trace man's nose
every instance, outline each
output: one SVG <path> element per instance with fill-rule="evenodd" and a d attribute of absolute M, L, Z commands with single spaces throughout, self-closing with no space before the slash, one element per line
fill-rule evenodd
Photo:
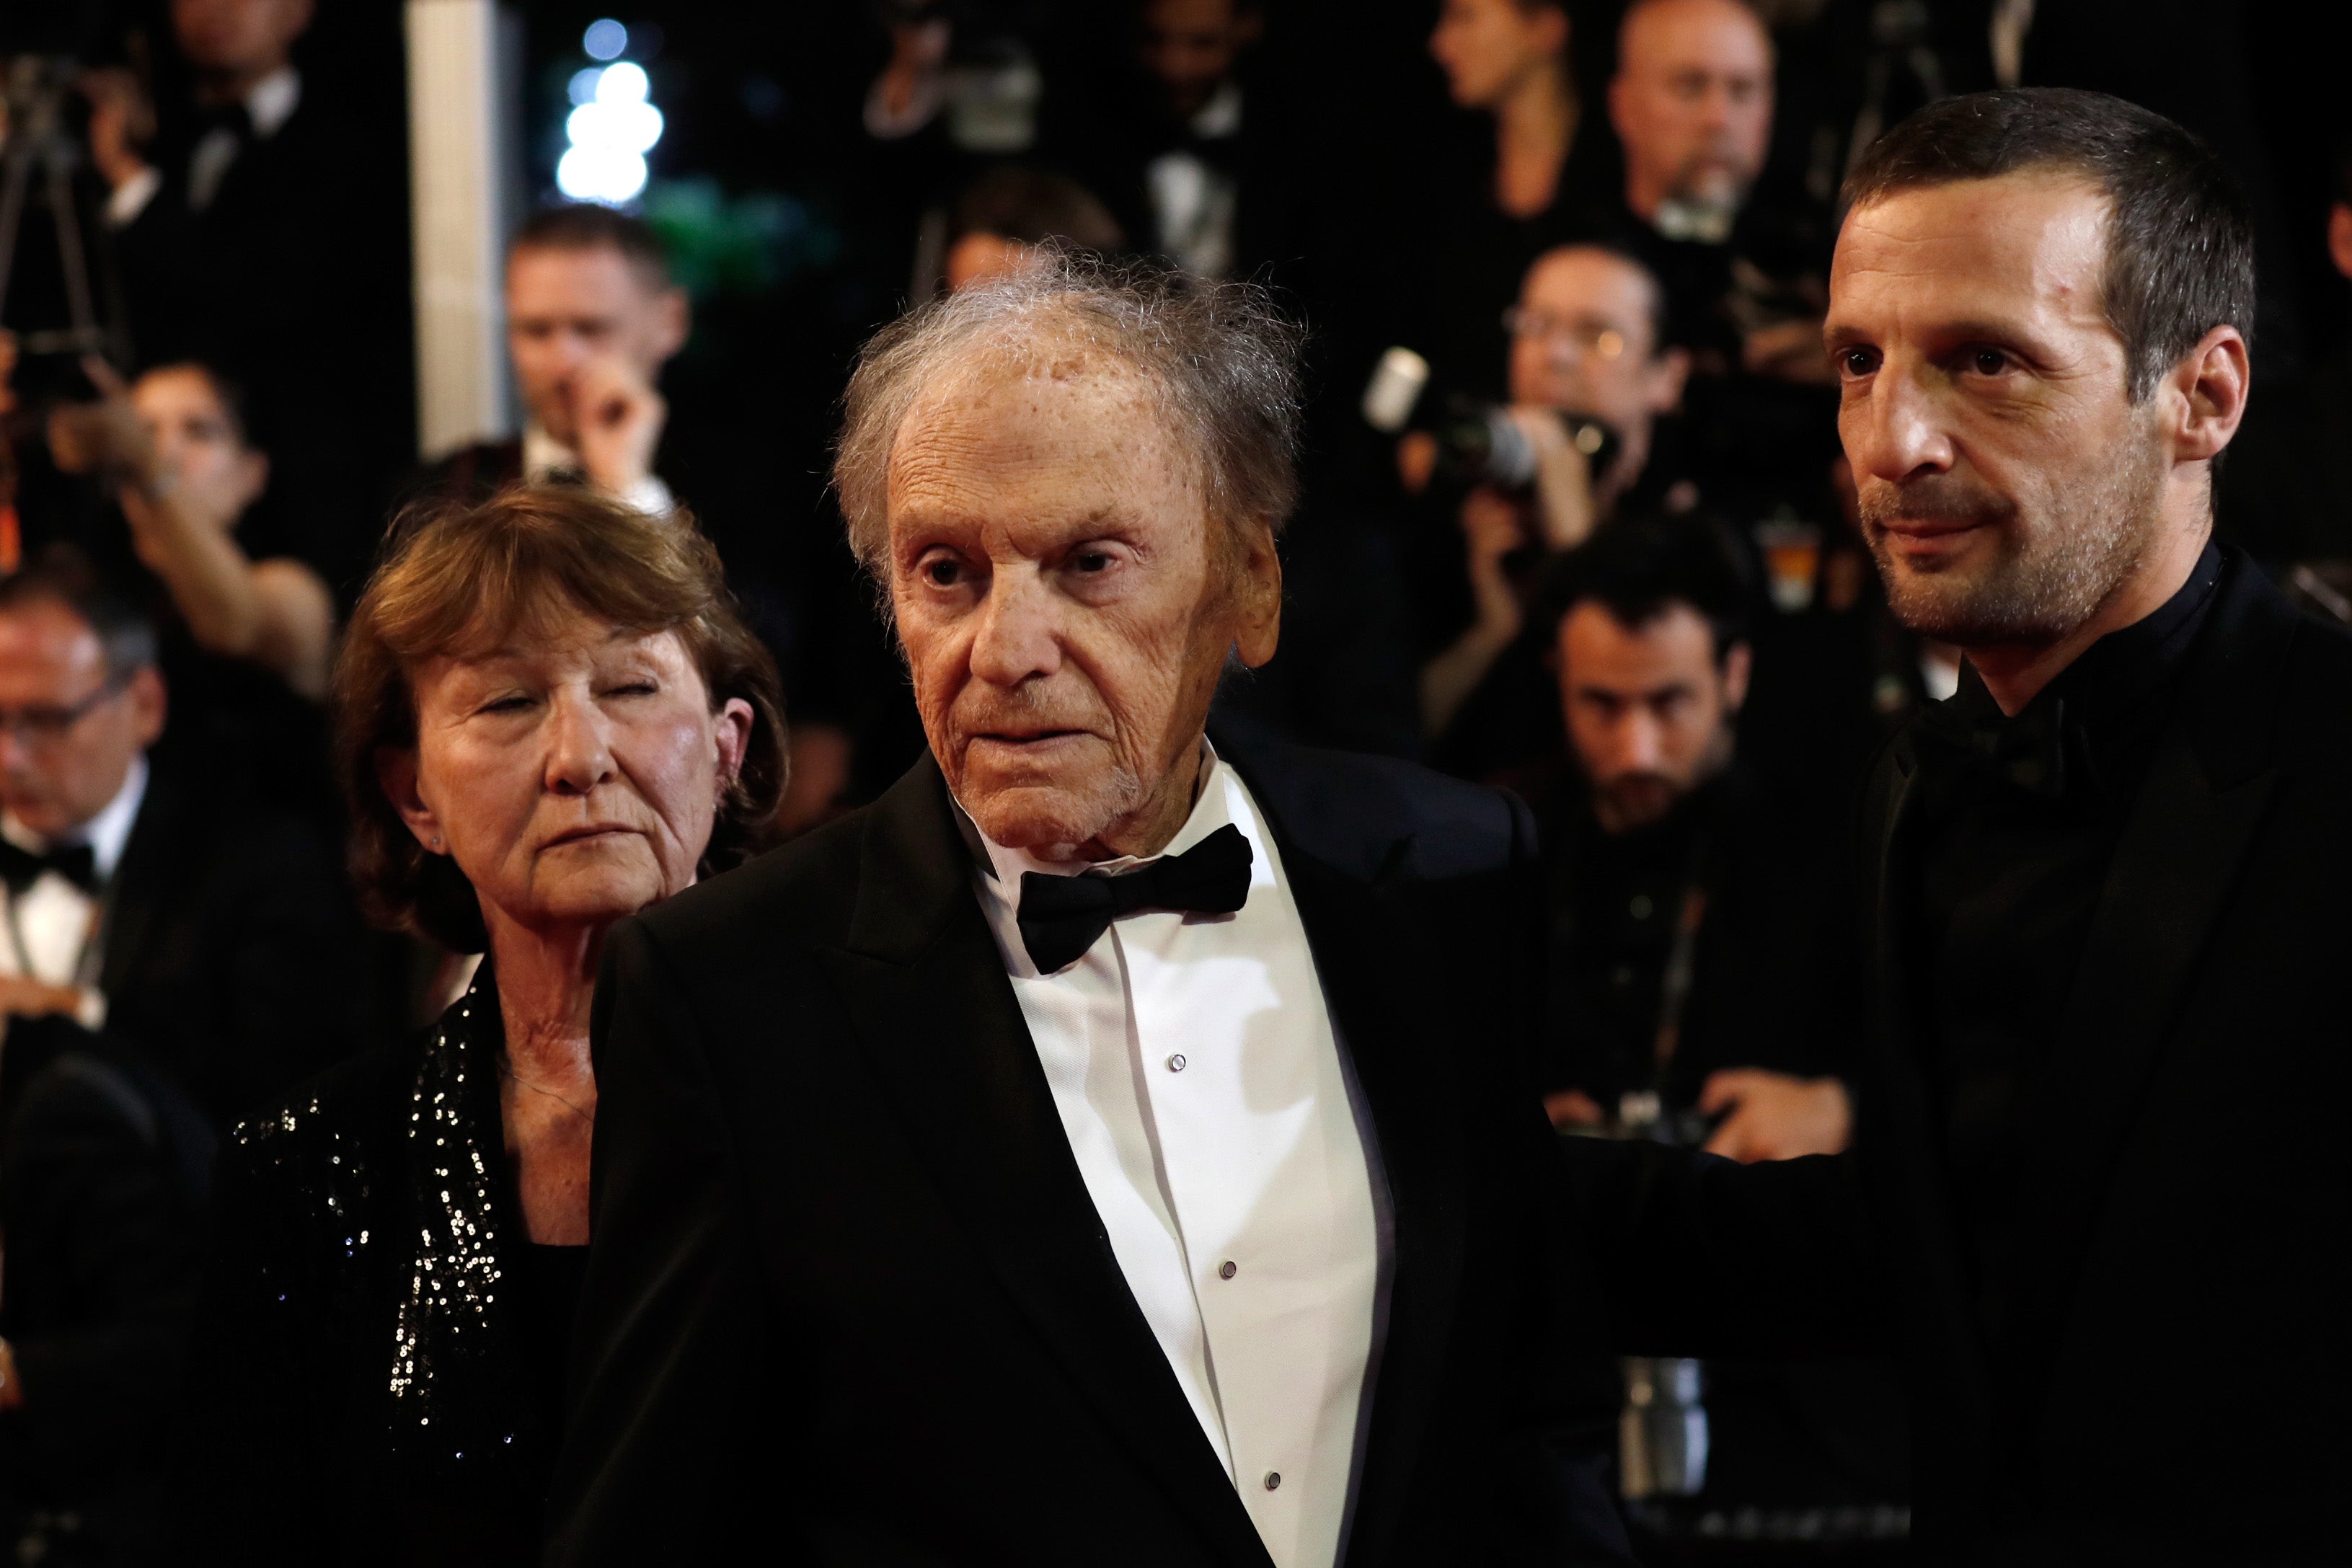
<path fill-rule="evenodd" d="M 584 795 L 612 778 L 615 769 L 611 743 L 611 721 L 594 701 L 584 695 L 560 694 L 551 705 L 543 786 L 554 793 Z"/>
<path fill-rule="evenodd" d="M 1620 771 L 1630 773 L 1653 773 L 1660 770 L 1663 758 L 1663 728 L 1655 716 L 1643 709 L 1635 709 L 1629 713 L 1619 727 L 1617 764 Z"/>
<path fill-rule="evenodd" d="M 1953 447 L 1942 422 L 1937 399 L 1914 373 L 1895 363 L 1885 363 L 1874 379 L 1866 396 L 1851 400 L 1841 411 L 1840 426 L 1849 459 L 1856 470 L 1889 483 L 1899 483 L 1917 474 L 1947 471 L 1953 463 Z"/>
<path fill-rule="evenodd" d="M 1001 570 L 994 573 L 982 605 L 970 661 L 971 674 L 994 685 L 1012 686 L 1032 676 L 1054 674 L 1061 662 L 1059 611 L 1052 592 L 1037 572 L 1031 570 Z"/>

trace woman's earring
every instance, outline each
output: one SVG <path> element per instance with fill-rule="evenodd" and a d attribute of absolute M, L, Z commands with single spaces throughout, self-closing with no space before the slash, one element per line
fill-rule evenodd
<path fill-rule="evenodd" d="M 440 848 L 442 843 L 442 840 L 440 836 L 436 835 L 430 840 L 430 844 L 432 848 L 436 849 Z"/>

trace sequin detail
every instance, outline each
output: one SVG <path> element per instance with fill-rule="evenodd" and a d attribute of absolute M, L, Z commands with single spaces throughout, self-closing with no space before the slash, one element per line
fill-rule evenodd
<path fill-rule="evenodd" d="M 420 1061 L 410 1099 L 407 1134 L 417 1177 L 418 1236 L 396 1314 L 389 1385 L 394 1447 L 430 1441 L 456 1383 L 501 1383 L 503 1370 L 494 1363 L 492 1322 L 504 1277 L 491 1163 L 480 1139 L 498 1131 L 494 1115 L 487 1128 L 467 1112 L 483 1099 L 483 1083 L 495 1084 L 499 1019 L 495 998 L 482 994 L 479 978 L 456 1009 L 446 1016 Z"/>

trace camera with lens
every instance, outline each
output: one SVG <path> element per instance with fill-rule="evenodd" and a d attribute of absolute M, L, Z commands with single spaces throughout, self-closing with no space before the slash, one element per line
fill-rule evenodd
<path fill-rule="evenodd" d="M 1395 346 L 1383 354 L 1363 394 L 1360 412 L 1368 423 L 1384 434 L 1396 435 L 1412 430 L 1425 432 L 1436 443 L 1437 470 L 1465 484 L 1486 484 L 1506 491 L 1528 491 L 1537 483 L 1538 450 L 1507 406 L 1454 392 L 1431 391 L 1429 362 L 1412 350 Z M 1607 473 L 1616 461 L 1621 444 L 1613 430 L 1596 418 L 1567 411 L 1558 411 L 1567 434 L 1595 476 Z"/>

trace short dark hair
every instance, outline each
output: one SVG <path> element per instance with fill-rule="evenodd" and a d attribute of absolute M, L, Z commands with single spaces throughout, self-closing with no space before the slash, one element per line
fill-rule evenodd
<path fill-rule="evenodd" d="M 1654 360 L 1678 345 L 1671 332 L 1674 324 L 1665 287 L 1654 268 L 1625 242 L 1612 235 L 1569 240 L 1547 248 L 1529 263 L 1522 280 L 1522 294 L 1526 277 L 1552 258 L 1574 252 L 1592 252 L 1630 268 L 1641 275 L 1648 292 L 1647 320 L 1652 333 L 1651 355 Z"/>
<path fill-rule="evenodd" d="M 48 546 L 18 571 L 0 580 L 0 614 L 11 613 L 37 603 L 54 603 L 67 610 L 89 627 L 99 642 L 110 677 L 121 679 L 159 663 L 159 636 L 153 622 L 130 600 L 114 591 L 86 556 L 69 543 Z"/>
<path fill-rule="evenodd" d="M 436 655 L 463 656 L 499 646 L 510 635 L 536 636 L 570 612 L 640 632 L 677 631 L 704 683 L 712 710 L 740 696 L 755 716 L 741 766 L 722 803 L 699 868 L 705 876 L 733 866 L 764 845 L 787 778 L 778 679 L 772 658 L 737 614 L 713 548 L 683 513 L 656 519 L 579 485 L 512 486 L 478 506 L 442 505 L 403 515 L 352 615 L 335 673 L 335 756 L 352 811 L 350 863 L 366 910 L 383 925 L 413 928 L 457 951 L 482 951 L 488 938 L 476 891 L 450 857 L 425 853 L 384 793 L 376 775 L 376 753 L 416 746 L 416 710 L 411 672 Z"/>
<path fill-rule="evenodd" d="M 508 246 L 509 257 L 529 249 L 567 251 L 614 250 L 628 262 L 648 291 L 660 292 L 673 287 L 667 248 L 653 229 L 640 219 L 598 204 L 583 203 L 551 206 L 536 212 L 517 229 Z"/>
<path fill-rule="evenodd" d="M 1846 177 L 1842 200 L 1850 210 L 1905 191 L 2040 170 L 2078 176 L 2097 188 L 2111 203 L 2102 292 L 2105 317 L 2126 348 L 2128 393 L 2135 402 L 2147 397 L 2167 371 L 2216 326 L 2233 326 L 2252 345 L 2255 308 L 2254 232 L 2249 203 L 2221 161 L 2204 142 L 2163 116 L 2109 95 L 2076 89 L 2023 88 L 1977 93 L 1929 103 L 1870 144 Z"/>
<path fill-rule="evenodd" d="M 1679 605 L 1693 609 L 1708 624 L 1717 663 L 1749 637 L 1754 585 L 1723 525 L 1704 517 L 1622 517 L 1602 528 L 1585 544 L 1561 557 L 1548 573 L 1538 599 L 1538 622 L 1556 643 L 1561 624 L 1574 609 L 1587 602 L 1598 603 L 1626 629 L 1639 631 Z"/>
<path fill-rule="evenodd" d="M 1024 245 L 1057 241 L 1076 248 L 1102 252 L 1118 251 L 1125 244 L 1123 233 L 1107 208 L 1091 192 L 1072 178 L 1047 171 L 1018 165 L 1002 165 L 982 175 L 965 190 L 954 206 L 950 241 L 976 233 L 992 235 Z"/>
<path fill-rule="evenodd" d="M 140 372 L 140 379 L 157 374 L 184 372 L 201 377 L 211 390 L 236 440 L 242 447 L 252 445 L 246 397 L 242 384 L 209 362 L 191 358 L 168 361 L 150 365 Z"/>

